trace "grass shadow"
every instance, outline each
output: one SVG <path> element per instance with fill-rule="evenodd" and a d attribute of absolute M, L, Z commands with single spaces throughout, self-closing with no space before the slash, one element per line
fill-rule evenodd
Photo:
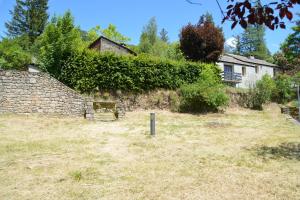
<path fill-rule="evenodd" d="M 283 143 L 276 147 L 273 147 L 263 146 L 256 149 L 258 155 L 264 158 L 265 159 L 285 159 L 296 160 L 300 161 L 300 143 Z"/>

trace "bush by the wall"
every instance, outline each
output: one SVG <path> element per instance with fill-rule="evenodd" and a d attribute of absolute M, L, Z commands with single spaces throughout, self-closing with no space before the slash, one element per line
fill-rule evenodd
<path fill-rule="evenodd" d="M 216 75 L 211 69 L 205 69 L 202 73 L 199 79 L 196 83 L 183 85 L 180 89 L 181 99 L 180 111 L 185 112 L 204 112 L 217 111 L 221 108 L 227 106 L 229 101 L 229 98 L 225 92 L 225 88 L 217 78 L 216 80 Z"/>
<path fill-rule="evenodd" d="M 285 103 L 291 100 L 293 96 L 294 93 L 292 87 L 292 78 L 289 76 L 285 74 L 280 74 L 275 77 L 275 79 L 276 89 L 275 89 L 273 97 L 275 101 L 276 101 L 279 103 Z"/>
<path fill-rule="evenodd" d="M 295 84 L 300 85 L 300 71 L 296 73 L 292 78 L 294 83 L 297 83 Z"/>
<path fill-rule="evenodd" d="M 273 95 L 275 90 L 276 90 L 276 86 L 274 80 L 268 75 L 264 75 L 261 80 L 257 81 L 257 82 L 254 88 L 250 88 L 248 92 L 244 94 L 243 95 L 243 100 L 245 101 L 245 105 L 250 108 L 255 109 L 262 110 L 263 103 L 264 104 L 270 101 L 271 101 Z"/>
<path fill-rule="evenodd" d="M 242 89 L 234 88 L 226 89 L 229 94 L 233 93 L 237 93 L 239 97 L 238 104 L 244 107 L 261 110 L 263 105 L 268 102 L 273 101 L 279 103 L 287 103 L 295 97 L 295 92 L 292 87 L 293 81 L 297 84 L 297 76 L 293 77 L 293 78 L 285 74 L 278 74 L 274 79 L 267 75 L 263 76 L 261 80 L 257 81 L 256 85 L 252 88 L 248 89 Z"/>
<path fill-rule="evenodd" d="M 261 80 L 257 81 L 256 86 L 257 89 L 261 97 L 265 102 L 270 101 L 271 101 L 272 95 L 273 94 L 275 89 L 276 89 L 276 85 L 274 81 L 271 76 L 267 75 L 264 75 Z"/>
<path fill-rule="evenodd" d="M 105 90 L 141 91 L 147 91 L 160 88 L 169 89 L 175 89 L 186 83 L 193 83 L 197 81 L 204 69 L 211 69 L 216 74 L 215 78 L 219 80 L 220 69 L 216 65 L 188 62 L 180 62 L 160 59 L 142 55 L 136 57 L 130 56 L 119 56 L 107 53 L 101 54 L 89 50 L 76 53 L 64 64 L 62 72 L 63 81 L 70 86 L 75 88 L 83 92 L 89 93 L 96 89 Z"/>

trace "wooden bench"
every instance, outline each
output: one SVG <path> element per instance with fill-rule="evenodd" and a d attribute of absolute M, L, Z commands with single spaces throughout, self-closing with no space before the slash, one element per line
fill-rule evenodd
<path fill-rule="evenodd" d="M 117 108 L 117 103 L 113 101 L 94 101 L 93 106 L 95 114 L 94 115 L 94 119 L 97 121 L 114 121 L 118 119 Z"/>

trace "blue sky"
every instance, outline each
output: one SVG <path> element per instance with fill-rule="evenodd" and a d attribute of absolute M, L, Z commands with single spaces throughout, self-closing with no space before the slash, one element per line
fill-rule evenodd
<path fill-rule="evenodd" d="M 215 1 L 211 0 L 197 0 L 203 4 L 201 6 L 188 4 L 185 0 L 49 0 L 49 12 L 51 16 L 55 15 L 62 15 L 65 11 L 70 9 L 75 18 L 75 23 L 85 30 L 87 30 L 98 25 L 105 29 L 109 23 L 111 23 L 117 26 L 118 30 L 123 34 L 131 38 L 131 44 L 137 44 L 143 27 L 151 17 L 155 16 L 159 25 L 159 29 L 164 28 L 168 31 L 171 42 L 178 40 L 179 29 L 189 22 L 194 23 L 198 21 L 200 15 L 208 11 L 213 14 L 215 22 L 223 28 L 225 34 L 225 38 L 227 39 L 242 32 L 242 29 L 238 27 L 233 30 L 230 29 L 230 23 L 221 24 L 222 17 Z M 294 24 L 287 23 L 287 30 L 266 31 L 266 39 L 268 47 L 272 53 L 276 52 L 279 48 L 280 45 L 291 31 L 290 28 Z M 5 28 L 4 23 L 10 19 L 9 10 L 13 9 L 16 0 L 0 0 L 0 11 L 1 15 L 0 22 L 0 35 L 5 37 Z M 225 9 L 227 0 L 223 0 L 222 5 Z M 294 8 L 294 11 L 300 12 L 299 6 Z"/>

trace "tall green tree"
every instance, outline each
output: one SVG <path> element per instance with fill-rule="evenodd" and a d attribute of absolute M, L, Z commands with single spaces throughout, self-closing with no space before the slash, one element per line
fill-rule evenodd
<path fill-rule="evenodd" d="M 233 52 L 234 53 L 238 55 L 241 55 L 241 39 L 239 35 L 235 37 L 236 41 L 236 46 Z"/>
<path fill-rule="evenodd" d="M 37 39 L 37 44 L 39 51 L 39 59 L 41 63 L 41 67 L 55 77 L 61 80 L 62 66 L 66 61 L 74 52 L 78 51 L 83 50 L 85 46 L 81 38 L 81 32 L 79 28 L 74 25 L 74 19 L 69 10 L 61 17 L 54 17 L 45 29 L 42 35 Z"/>
<path fill-rule="evenodd" d="M 157 39 L 157 25 L 156 18 L 154 17 L 152 17 L 149 21 L 147 25 L 145 26 L 144 27 L 142 33 L 140 37 L 140 44 L 139 44 L 141 52 L 146 53 L 150 53 L 148 52 L 152 49 L 151 48 L 155 43 Z"/>
<path fill-rule="evenodd" d="M 163 27 L 158 36 L 157 29 L 157 24 L 156 20 L 153 16 L 149 21 L 144 27 L 142 33 L 140 37 L 140 42 L 138 46 L 138 52 L 142 53 L 146 53 L 154 56 L 162 58 L 166 58 L 174 60 L 182 60 L 185 58 L 184 57 L 179 47 L 179 46 L 178 42 L 172 43 L 169 42 L 168 33 Z"/>
<path fill-rule="evenodd" d="M 198 26 L 200 26 L 204 24 L 206 22 L 213 24 L 214 24 L 214 22 L 212 14 L 211 14 L 208 12 L 204 13 L 206 14 L 201 15 L 198 22 Z"/>
<path fill-rule="evenodd" d="M 105 29 L 103 29 L 98 25 L 95 27 L 86 32 L 85 31 L 81 31 L 81 34 L 84 41 L 86 41 L 87 45 L 89 45 L 101 36 L 101 35 L 116 42 L 127 44 L 131 39 L 130 38 L 125 36 L 119 32 L 118 31 L 116 26 L 112 24 L 108 24 L 110 25 Z"/>
<path fill-rule="evenodd" d="M 101 34 L 106 37 L 114 41 L 121 43 L 126 43 L 130 41 L 131 40 L 130 38 L 123 35 L 119 32 L 118 31 L 116 26 L 112 24 L 108 24 L 110 25 L 105 29 L 100 29 Z"/>
<path fill-rule="evenodd" d="M 293 32 L 294 33 L 290 34 L 281 46 L 281 49 L 283 52 L 288 61 L 292 62 L 296 59 L 300 59 L 300 19 L 296 21 L 296 26 L 295 26 L 292 28 Z M 300 17 L 300 13 L 296 14 Z"/>
<path fill-rule="evenodd" d="M 16 5 L 14 6 L 14 10 L 10 10 L 9 12 L 12 17 L 11 21 L 10 22 L 6 22 L 5 25 L 7 29 L 7 35 L 12 37 L 16 37 L 25 34 L 23 33 L 27 33 L 27 27 L 26 20 L 27 22 L 26 16 L 27 18 L 26 9 L 26 4 L 24 1 L 20 0 L 16 0 Z"/>
<path fill-rule="evenodd" d="M 168 33 L 164 27 L 160 32 L 160 38 L 163 42 L 168 43 L 169 41 Z"/>
<path fill-rule="evenodd" d="M 292 28 L 293 32 L 292 34 L 288 35 L 288 36 L 285 40 L 281 46 L 281 52 L 276 53 L 273 57 L 276 64 L 286 71 L 290 74 L 295 74 L 299 72 L 300 70 L 300 19 L 296 21 L 296 26 Z M 300 14 L 297 15 L 300 16 Z"/>
<path fill-rule="evenodd" d="M 253 25 L 248 25 L 247 27 L 242 34 L 240 40 L 240 47 L 239 45 L 240 50 L 240 54 L 246 56 L 254 56 L 260 59 L 269 59 L 271 56 L 270 52 L 267 47 L 265 39 L 265 28 L 263 25 L 255 24 Z M 254 1 L 255 5 L 255 7 L 261 7 L 262 3 L 261 4 L 261 0 L 256 0 L 258 1 Z"/>
<path fill-rule="evenodd" d="M 259 25 L 250 25 L 245 29 L 240 38 L 239 46 L 241 55 L 248 56 L 252 55 L 258 58 L 263 59 L 267 59 L 270 57 L 270 53 L 266 45 L 265 38 L 265 29 L 263 26 Z"/>
<path fill-rule="evenodd" d="M 142 33 L 140 37 L 140 41 L 138 46 L 139 52 L 144 53 L 150 53 L 152 49 L 153 45 L 151 44 L 149 39 L 146 33 Z"/>
<path fill-rule="evenodd" d="M 21 36 L 27 36 L 29 39 L 29 44 L 33 44 L 35 40 L 38 36 L 42 34 L 46 25 L 48 18 L 48 12 L 47 14 L 48 6 L 48 0 L 16 0 L 16 4 L 13 10 L 9 11 L 12 17 L 11 21 L 5 23 L 6 29 L 7 27 L 7 32 L 8 36 L 15 38 Z"/>

